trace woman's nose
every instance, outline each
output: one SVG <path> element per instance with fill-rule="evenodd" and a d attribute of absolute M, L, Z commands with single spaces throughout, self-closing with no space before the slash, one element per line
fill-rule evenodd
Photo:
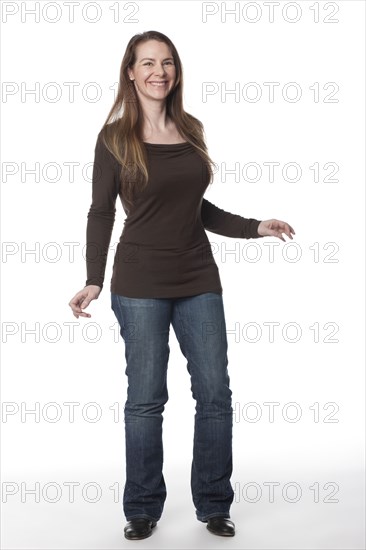
<path fill-rule="evenodd" d="M 155 74 L 160 76 L 161 75 L 165 75 L 166 73 L 165 68 L 162 64 L 162 66 L 157 66 L 155 73 Z"/>

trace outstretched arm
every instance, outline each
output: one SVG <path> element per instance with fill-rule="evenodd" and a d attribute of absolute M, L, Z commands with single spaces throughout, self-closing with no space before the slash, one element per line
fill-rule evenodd
<path fill-rule="evenodd" d="M 228 212 L 218 207 L 207 200 L 203 198 L 201 209 L 201 216 L 202 222 L 205 228 L 210 231 L 217 234 L 228 237 L 249 239 L 250 238 L 257 238 L 261 237 L 257 230 L 261 222 L 262 221 L 251 218 L 247 219 L 239 215 Z"/>

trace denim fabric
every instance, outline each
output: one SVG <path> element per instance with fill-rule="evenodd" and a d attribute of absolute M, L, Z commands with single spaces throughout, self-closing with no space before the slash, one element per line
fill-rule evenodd
<path fill-rule="evenodd" d="M 126 456 L 126 482 L 123 495 L 123 508 L 127 521 L 139 517 L 158 521 L 162 514 L 167 493 L 163 472 L 163 451 L 162 428 L 164 407 L 168 400 L 167 373 L 169 354 L 169 330 L 172 323 L 181 350 L 187 361 L 187 369 L 190 376 L 192 395 L 196 402 L 194 430 L 193 455 L 191 470 L 191 491 L 197 519 L 206 522 L 209 517 L 220 516 L 230 517 L 229 511 L 234 495 L 230 480 L 232 472 L 232 429 L 233 423 L 232 392 L 229 386 L 226 327 L 222 295 L 213 291 L 192 296 L 177 298 L 131 298 L 111 293 L 111 306 L 120 326 L 120 333 L 124 341 L 126 365 L 125 372 L 128 378 L 127 397 L 124 409 Z"/>

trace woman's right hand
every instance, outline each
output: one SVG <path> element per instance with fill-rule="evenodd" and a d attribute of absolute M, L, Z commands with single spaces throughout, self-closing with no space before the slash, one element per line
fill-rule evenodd
<path fill-rule="evenodd" d="M 77 319 L 79 316 L 86 317 L 91 317 L 91 315 L 82 311 L 84 309 L 89 305 L 92 300 L 97 299 L 101 291 L 101 287 L 94 285 L 88 285 L 76 294 L 71 300 L 68 305 L 72 308 L 73 314 Z"/>

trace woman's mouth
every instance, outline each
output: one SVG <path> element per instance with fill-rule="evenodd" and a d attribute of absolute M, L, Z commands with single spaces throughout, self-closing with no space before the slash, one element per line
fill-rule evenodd
<path fill-rule="evenodd" d="M 167 81 L 151 81 L 148 83 L 156 87 L 162 87 L 167 84 Z"/>

